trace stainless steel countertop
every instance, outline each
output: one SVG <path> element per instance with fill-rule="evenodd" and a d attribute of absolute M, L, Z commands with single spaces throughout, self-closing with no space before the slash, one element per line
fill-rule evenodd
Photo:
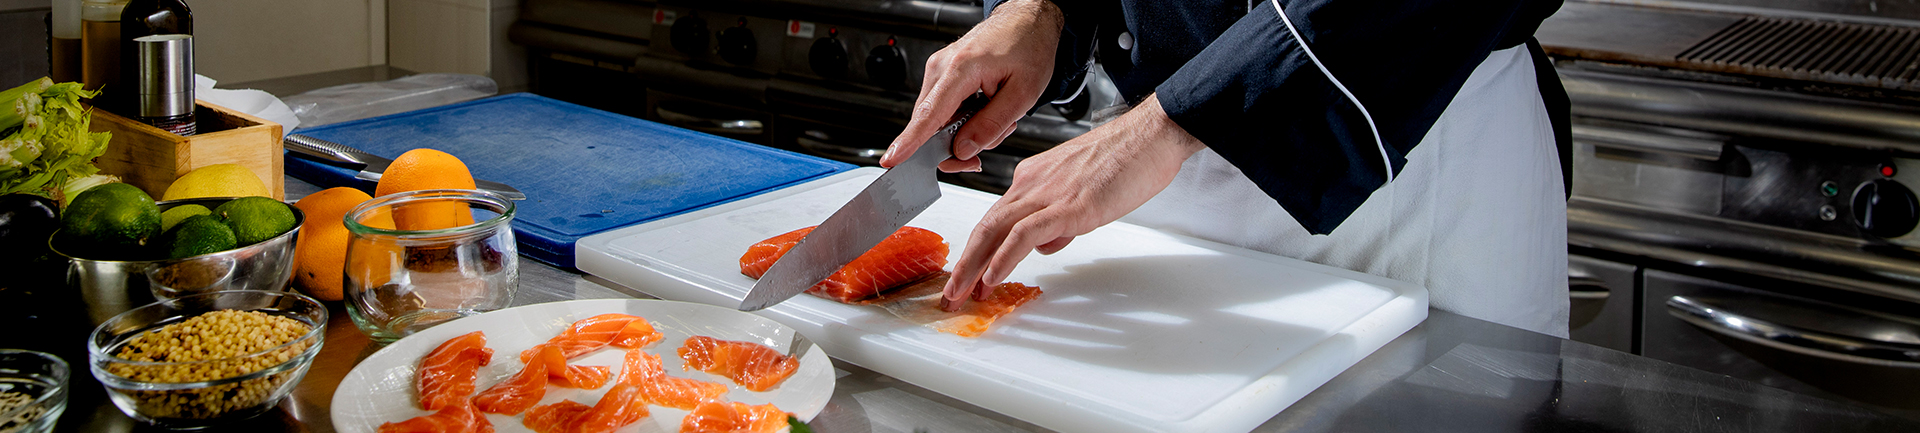
<path fill-rule="evenodd" d="M 1256 429 L 1260 431 L 1747 431 L 1917 430 L 1920 424 L 1852 406 L 1783 391 L 1658 361 L 1432 309 L 1429 319 L 1377 351 Z M 833 396 L 812 425 L 819 432 L 1040 431 L 1044 429 L 836 359 L 837 381 Z M 280 431 L 333 432 L 329 412 L 333 389 L 356 364 L 378 348 L 353 326 L 341 304 L 334 303 L 323 350 L 292 396 L 271 413 L 209 431 Z M 42 337 L 58 339 L 56 352 L 77 366 L 69 406 L 56 431 L 115 432 L 157 430 L 137 424 L 113 408 L 84 367 L 84 344 L 66 328 Z M 574 299 L 650 297 L 644 293 L 593 277 L 524 259 L 515 306 Z M 289 198 L 304 196 L 317 188 L 289 178 Z"/>

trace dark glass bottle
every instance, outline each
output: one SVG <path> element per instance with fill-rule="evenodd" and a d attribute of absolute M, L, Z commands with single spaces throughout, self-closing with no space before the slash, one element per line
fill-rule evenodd
<path fill-rule="evenodd" d="M 121 39 L 124 43 L 123 52 L 131 51 L 133 39 L 145 36 L 164 34 L 184 34 L 191 35 L 193 31 L 193 20 L 188 6 L 182 0 L 130 0 L 121 14 Z"/>
<path fill-rule="evenodd" d="M 130 0 L 122 11 L 120 35 L 122 47 L 121 82 L 128 85 L 113 102 L 118 110 L 139 121 L 182 135 L 192 135 L 195 129 L 194 123 L 190 50 L 186 51 L 188 58 L 175 60 L 187 62 L 185 89 L 175 89 L 171 86 L 160 86 L 167 89 L 147 88 L 167 77 L 154 77 L 144 76 L 162 73 L 151 67 L 159 64 L 154 62 L 141 62 L 138 57 L 141 52 L 136 39 L 158 35 L 193 35 L 193 21 L 190 9 L 182 0 Z M 175 99 L 156 93 L 162 91 L 186 91 L 184 107 L 156 102 L 165 99 Z M 144 64 L 149 69 L 141 70 Z"/>

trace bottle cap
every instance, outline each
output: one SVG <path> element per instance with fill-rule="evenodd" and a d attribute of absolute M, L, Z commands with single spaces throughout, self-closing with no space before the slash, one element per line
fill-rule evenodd
<path fill-rule="evenodd" d="M 135 70 L 139 74 L 134 84 L 136 96 L 136 117 L 162 117 L 192 114 L 194 107 L 193 87 L 194 82 L 192 36 L 181 34 L 164 34 L 135 38 Z"/>

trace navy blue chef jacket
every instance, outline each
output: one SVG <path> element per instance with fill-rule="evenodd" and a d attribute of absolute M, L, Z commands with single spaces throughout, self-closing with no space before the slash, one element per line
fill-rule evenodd
<path fill-rule="evenodd" d="M 1096 56 L 1127 101 L 1136 103 L 1155 92 L 1167 116 L 1239 169 L 1313 234 L 1329 234 L 1386 181 L 1374 135 L 1360 109 L 1320 71 L 1276 11 L 1274 0 L 1052 0 L 1064 13 L 1065 21 L 1052 80 L 1040 100 L 1049 102 L 1076 94 Z M 1561 0 L 1278 0 L 1279 4 L 1314 54 L 1371 114 L 1396 174 L 1474 69 L 1492 52 L 1527 43 L 1532 53 L 1540 88 L 1555 130 L 1564 180 L 1571 165 L 1567 98 L 1547 58 L 1531 37 L 1541 22 L 1560 8 Z M 988 15 L 1003 0 L 988 0 Z"/>

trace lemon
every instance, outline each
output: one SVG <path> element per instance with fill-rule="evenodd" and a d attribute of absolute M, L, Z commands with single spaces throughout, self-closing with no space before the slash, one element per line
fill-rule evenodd
<path fill-rule="evenodd" d="M 250 245 L 271 239 L 294 228 L 296 224 L 296 219 L 288 204 L 265 197 L 243 197 L 228 202 L 213 209 L 214 214 L 224 219 L 235 235 L 239 246 Z"/>
<path fill-rule="evenodd" d="M 198 215 L 208 215 L 213 212 L 202 205 L 196 205 L 190 204 L 175 207 L 167 210 L 161 213 L 161 221 L 162 231 L 170 231 L 178 224 L 187 218 Z"/>
<path fill-rule="evenodd" d="M 217 197 L 225 197 L 270 196 L 269 191 L 259 176 L 250 170 L 237 164 L 214 164 L 192 170 L 174 181 L 163 194 L 162 200 L 167 201 L 192 198 Z"/>
<path fill-rule="evenodd" d="M 139 259 L 145 246 L 161 233 L 161 219 L 158 207 L 148 194 L 131 185 L 122 183 L 111 183 L 91 188 L 77 196 L 64 212 L 62 220 L 61 236 L 74 243 L 75 252 L 87 258 L 106 259 Z"/>
<path fill-rule="evenodd" d="M 179 223 L 177 228 L 167 233 L 168 258 L 176 259 L 190 257 L 234 249 L 238 246 L 235 232 L 218 217 L 208 214 L 189 216 Z"/>

